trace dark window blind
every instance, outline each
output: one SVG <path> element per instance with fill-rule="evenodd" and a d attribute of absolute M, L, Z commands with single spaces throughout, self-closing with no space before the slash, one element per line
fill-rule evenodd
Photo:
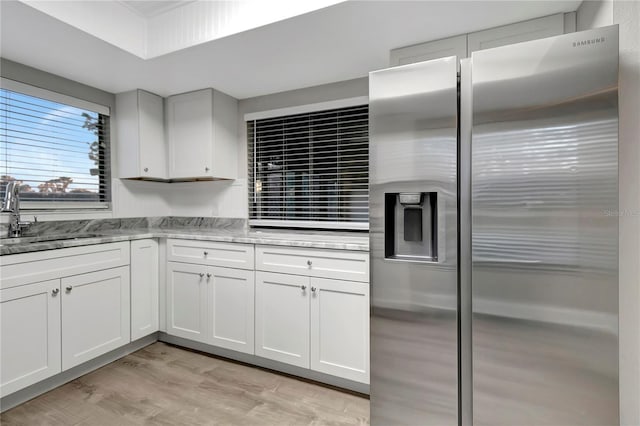
<path fill-rule="evenodd" d="M 109 116 L 85 109 L 5 89 L 0 89 L 0 196 L 3 197 L 8 182 L 16 180 L 21 184 L 20 194 L 22 202 L 38 202 L 38 208 L 64 207 L 74 203 L 78 206 L 107 207 L 110 200 L 109 175 Z"/>
<path fill-rule="evenodd" d="M 252 224 L 270 226 L 367 229 L 368 224 L 368 104 L 336 109 L 247 121 L 249 181 L 249 219 Z"/>

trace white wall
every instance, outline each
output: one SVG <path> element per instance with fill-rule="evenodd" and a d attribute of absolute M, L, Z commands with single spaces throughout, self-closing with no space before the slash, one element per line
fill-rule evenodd
<path fill-rule="evenodd" d="M 613 23 L 618 24 L 620 31 L 619 117 L 619 165 L 620 209 L 623 213 L 620 219 L 619 259 L 620 263 L 619 288 L 619 312 L 621 419 L 621 425 L 640 425 L 640 2 L 613 0 Z"/>
<path fill-rule="evenodd" d="M 579 31 L 611 25 L 613 24 L 613 0 L 585 0 L 580 6 L 576 12 L 576 25 L 577 31 Z"/>

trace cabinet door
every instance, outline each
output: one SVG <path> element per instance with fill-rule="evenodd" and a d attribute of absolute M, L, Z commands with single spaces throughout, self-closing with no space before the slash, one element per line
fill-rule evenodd
<path fill-rule="evenodd" d="M 157 241 L 150 239 L 131 241 L 131 339 L 135 340 L 158 331 L 158 292 L 159 286 L 158 277 L 159 273 L 158 268 L 158 246 Z"/>
<path fill-rule="evenodd" d="M 140 177 L 162 179 L 167 179 L 166 152 L 166 147 L 164 131 L 164 110 L 162 97 L 153 94 L 142 90 L 134 90 L 116 95 L 116 123 L 119 178 L 136 178 Z"/>
<path fill-rule="evenodd" d="M 173 262 L 168 262 L 167 273 L 167 334 L 207 343 L 207 285 L 205 275 L 207 267 Z"/>
<path fill-rule="evenodd" d="M 62 365 L 63 371 L 117 348 L 130 342 L 130 290 L 129 265 L 70 277 L 63 278 L 61 283 L 62 303 Z"/>
<path fill-rule="evenodd" d="M 160 96 L 141 90 L 137 90 L 138 108 L 139 160 L 139 176 L 153 178 L 167 179 L 166 154 L 166 148 L 164 130 L 164 115 L 163 100 Z"/>
<path fill-rule="evenodd" d="M 213 140 L 213 91 L 208 89 L 171 96 L 167 100 L 167 124 L 169 151 L 169 178 L 184 178 L 212 176 Z"/>
<path fill-rule="evenodd" d="M 0 323 L 1 327 L 0 342 L 0 396 L 5 396 L 60 372 L 61 368 L 60 337 L 60 280 L 52 280 L 0 290 Z"/>
<path fill-rule="evenodd" d="M 283 274 L 260 272 L 256 272 L 256 317 L 255 354 L 260 356 L 305 368 L 309 368 L 309 277 Z"/>
<path fill-rule="evenodd" d="M 321 372 L 369 384 L 369 285 L 365 283 L 324 279 L 311 278 L 311 369 Z"/>
<path fill-rule="evenodd" d="M 254 354 L 254 271 L 243 270 L 228 268 L 211 267 L 207 269 L 208 297 L 208 319 L 209 343 L 216 346 L 247 353 Z"/>

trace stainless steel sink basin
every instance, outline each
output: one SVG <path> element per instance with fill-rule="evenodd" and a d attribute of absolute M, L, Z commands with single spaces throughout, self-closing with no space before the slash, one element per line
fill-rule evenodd
<path fill-rule="evenodd" d="M 87 238 L 93 238 L 101 236 L 100 234 L 84 233 L 80 234 L 53 235 L 39 236 L 33 236 L 14 238 L 0 238 L 0 245 L 19 244 L 39 243 L 46 242 L 50 242 L 70 240 L 75 240 Z"/>

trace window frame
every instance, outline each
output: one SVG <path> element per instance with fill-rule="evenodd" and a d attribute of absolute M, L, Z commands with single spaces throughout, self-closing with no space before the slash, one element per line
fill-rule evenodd
<path fill-rule="evenodd" d="M 104 184 L 106 195 L 106 200 L 97 202 L 93 201 L 86 202 L 80 201 L 33 201 L 21 200 L 20 209 L 34 213 L 38 212 L 47 213 L 78 211 L 95 211 L 99 212 L 112 211 L 112 187 L 111 183 L 112 163 L 110 158 L 111 150 L 111 139 L 109 135 L 106 139 L 107 162 L 105 160 Z M 110 118 L 109 119 L 109 124 L 105 127 L 110 128 L 111 111 L 110 107 L 53 91 L 37 86 L 21 82 L 4 77 L 0 77 L 0 88 L 26 95 L 91 111 Z"/>
<path fill-rule="evenodd" d="M 369 100 L 368 96 L 360 96 L 317 103 L 301 105 L 249 113 L 244 115 L 244 131 L 247 132 L 248 128 L 247 124 L 252 121 L 286 116 L 299 114 L 319 112 L 327 110 L 352 107 L 369 104 Z M 369 221 L 365 222 L 317 221 L 270 219 L 251 219 L 251 204 L 250 200 L 251 192 L 251 188 L 248 188 L 247 194 L 248 212 L 248 224 L 252 227 L 270 227 L 287 229 L 306 228 L 319 229 L 327 231 L 340 230 L 369 231 Z M 247 143 L 247 168 L 253 167 L 254 173 L 253 180 L 255 180 L 255 156 L 253 165 L 249 165 L 249 146 Z M 248 141 L 249 133 L 245 133 L 245 140 Z M 248 176 L 247 182 L 250 183 L 252 179 Z"/>

